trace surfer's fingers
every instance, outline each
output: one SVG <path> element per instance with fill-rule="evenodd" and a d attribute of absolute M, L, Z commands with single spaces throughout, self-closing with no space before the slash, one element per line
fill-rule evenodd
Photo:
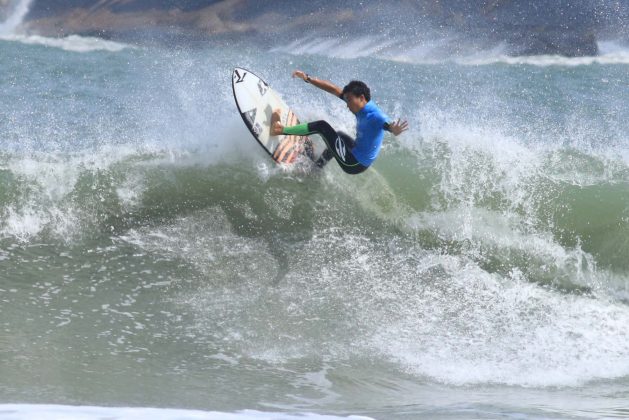
<path fill-rule="evenodd" d="M 402 121 L 399 117 L 395 123 L 395 125 L 400 126 L 398 127 L 403 127 L 408 125 L 408 122 L 406 120 Z"/>
<path fill-rule="evenodd" d="M 407 120 L 402 121 L 401 118 L 399 118 L 392 124 L 403 129 L 408 127 L 408 123 Z"/>
<path fill-rule="evenodd" d="M 402 121 L 398 117 L 398 120 L 393 123 L 394 129 L 393 133 L 396 135 L 400 134 L 408 129 L 408 123 L 406 120 Z"/>

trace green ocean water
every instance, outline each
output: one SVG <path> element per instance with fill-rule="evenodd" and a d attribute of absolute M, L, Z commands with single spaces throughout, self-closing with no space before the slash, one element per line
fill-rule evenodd
<path fill-rule="evenodd" d="M 229 412 L 247 409 L 291 414 L 307 412 L 380 418 L 592 418 L 625 416 L 629 382 L 629 136 L 629 55 L 618 51 L 597 60 L 542 57 L 428 61 L 416 57 L 348 56 L 340 45 L 312 53 L 224 41 L 196 49 L 137 47 L 75 37 L 55 44 L 44 38 L 25 37 L 0 40 L 0 280 L 0 399 L 1 403 L 42 404 L 183 408 Z M 233 102 L 230 75 L 234 66 L 249 68 L 266 79 L 303 120 L 323 119 L 351 134 L 355 120 L 343 102 L 289 77 L 295 67 L 340 84 L 355 78 L 369 83 L 375 102 L 390 116 L 409 119 L 410 130 L 398 138 L 387 135 L 380 158 L 366 174 L 350 178 L 331 163 L 323 172 L 307 173 L 276 167 L 245 128 Z"/>

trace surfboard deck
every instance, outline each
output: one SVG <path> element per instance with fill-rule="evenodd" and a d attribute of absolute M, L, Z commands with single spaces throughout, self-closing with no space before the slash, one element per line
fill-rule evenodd
<path fill-rule="evenodd" d="M 322 147 L 316 147 L 311 137 L 290 135 L 270 136 L 270 123 L 273 110 L 281 109 L 281 121 L 283 125 L 290 126 L 299 124 L 299 120 L 295 113 L 288 107 L 276 91 L 271 88 L 267 82 L 249 70 L 238 67 L 232 71 L 232 86 L 234 98 L 239 112 L 245 124 L 253 136 L 262 147 L 277 164 L 293 165 L 299 162 L 315 162 L 323 151 Z"/>

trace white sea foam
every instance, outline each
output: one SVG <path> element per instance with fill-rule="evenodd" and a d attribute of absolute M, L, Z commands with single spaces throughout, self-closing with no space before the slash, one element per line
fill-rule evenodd
<path fill-rule="evenodd" d="M 382 327 L 372 338 L 372 345 L 389 358 L 397 360 L 410 372 L 450 384 L 463 385 L 482 383 L 495 383 L 523 386 L 576 386 L 595 379 L 623 377 L 629 373 L 628 355 L 629 348 L 627 344 L 629 316 L 624 305 L 582 296 L 558 293 L 523 280 L 522 274 L 514 270 L 507 278 L 486 272 L 475 265 L 451 256 L 435 256 L 432 266 L 446 273 L 446 281 L 435 279 L 432 284 L 423 286 L 420 293 L 407 297 L 403 316 L 399 316 L 397 321 Z M 420 270 L 417 274 L 422 277 L 430 273 L 430 269 Z M 421 309 L 428 306 L 430 310 Z"/>
<path fill-rule="evenodd" d="M 1 210 L 0 237 L 13 237 L 22 241 L 26 241 L 36 236 L 46 229 L 60 238 L 71 238 L 80 227 L 80 220 L 91 217 L 81 207 L 82 203 L 74 202 L 71 197 L 83 175 L 111 169 L 114 165 L 136 154 L 137 150 L 124 147 L 105 147 L 96 153 L 77 153 L 66 156 L 55 154 L 36 153 L 21 157 L 12 157 L 2 163 L 2 168 L 7 169 L 26 186 L 24 194 L 19 202 L 9 204 Z M 124 179 L 118 195 L 122 200 L 122 204 L 132 207 L 136 201 L 135 197 L 143 188 L 142 179 L 130 172 L 128 177 Z M 103 196 L 95 199 L 104 200 Z"/>
<path fill-rule="evenodd" d="M 606 65 L 611 64 L 629 64 L 629 51 L 619 51 L 615 52 L 605 53 L 598 56 L 568 57 L 557 55 L 517 56 L 512 56 L 502 55 L 471 58 L 464 58 L 455 60 L 458 64 L 467 65 L 486 65 L 497 64 L 520 65 L 527 65 L 543 67 L 550 66 L 559 66 L 572 67 L 596 64 Z"/>
<path fill-rule="evenodd" d="M 8 17 L 4 22 L 0 23 L 0 35 L 6 35 L 14 33 L 16 29 L 20 26 L 24 18 L 28 13 L 33 0 L 17 0 L 13 2 L 12 9 Z"/>
<path fill-rule="evenodd" d="M 309 37 L 296 40 L 286 46 L 274 48 L 272 51 L 283 51 L 298 55 L 307 54 L 317 54 L 346 59 L 371 56 L 375 55 L 392 46 L 394 41 L 371 36 L 362 36 L 348 40 L 341 38 Z"/>
<path fill-rule="evenodd" d="M 314 54 L 345 59 L 352 59 L 362 57 L 373 57 L 400 62 L 420 64 L 434 64 L 455 63 L 460 65 L 477 66 L 499 64 L 513 65 L 550 66 L 560 66 L 571 67 L 598 64 L 604 65 L 613 64 L 629 64 L 629 48 L 612 41 L 603 41 L 599 43 L 600 54 L 596 56 L 571 57 L 551 55 L 511 56 L 507 54 L 505 45 L 500 44 L 490 50 L 478 50 L 472 49 L 464 52 L 452 47 L 455 41 L 447 38 L 432 40 L 425 40 L 418 43 L 400 42 L 391 37 L 371 36 L 361 36 L 348 40 L 343 38 L 309 37 L 298 39 L 285 46 L 273 48 L 274 53 L 279 51 L 297 55 Z"/>
<path fill-rule="evenodd" d="M 616 378 L 629 374 L 629 313 L 624 305 L 599 294 L 584 295 L 567 293 L 537 283 L 515 263 L 513 268 L 502 274 L 482 266 L 487 263 L 482 256 L 475 262 L 473 251 L 466 255 L 445 254 L 402 245 L 394 239 L 388 244 L 329 228 L 300 246 L 299 256 L 290 257 L 288 276 L 275 290 L 258 286 L 274 276 L 275 261 L 262 241 L 249 240 L 247 246 L 225 231 L 225 225 L 215 213 L 177 220 L 166 232 L 147 229 L 122 239 L 140 246 L 145 250 L 183 258 L 210 275 L 211 282 L 204 287 L 182 295 L 177 302 L 196 311 L 197 331 L 221 335 L 249 357 L 277 366 L 312 357 L 345 358 L 352 353 L 381 355 L 384 360 L 397 362 L 402 369 L 416 376 L 449 384 L 462 385 L 496 383 L 528 387 L 577 386 L 592 380 Z M 500 249 L 519 248 L 543 260 L 540 270 L 592 270 L 579 259 L 583 252 L 562 247 L 550 238 L 518 235 L 512 232 L 486 231 L 478 220 L 473 220 L 475 240 L 493 239 Z M 238 264 L 254 264 L 258 272 L 250 281 L 241 276 L 236 284 L 228 271 L 213 269 L 227 257 Z M 450 227 L 439 226 L 441 236 L 456 235 L 457 220 L 449 220 Z M 337 324 L 352 324 L 352 331 L 338 336 Z M 219 317 L 225 330 L 217 332 L 212 323 Z M 274 328 L 265 330 L 260 323 L 273 318 Z M 327 389 L 324 383 L 310 384 L 321 393 Z M 591 275 L 604 278 L 605 272 L 591 271 Z M 323 353 L 316 342 L 326 342 Z M 260 305 L 262 301 L 274 301 L 268 305 Z"/>
<path fill-rule="evenodd" d="M 30 207 L 17 210 L 14 208 L 5 209 L 3 216 L 3 225 L 0 234 L 1 237 L 13 237 L 21 241 L 25 241 L 38 234 L 50 220 L 43 211 Z"/>
<path fill-rule="evenodd" d="M 344 417 L 303 412 L 295 414 L 275 412 L 266 412 L 254 410 L 244 410 L 233 412 L 225 412 L 162 408 L 112 407 L 80 406 L 58 405 L 14 404 L 0 404 L 0 420 L 36 420 L 40 419 L 53 420 L 89 420 L 97 418 L 106 418 L 114 420 L 153 420 L 166 419 L 193 420 L 329 420 L 345 419 L 370 420 L 367 416 L 348 416 Z"/>
<path fill-rule="evenodd" d="M 29 11 L 33 0 L 15 0 L 7 19 L 0 24 L 0 40 L 18 42 L 25 44 L 36 45 L 40 45 L 75 52 L 83 52 L 101 51 L 118 52 L 128 48 L 135 48 L 128 44 L 106 40 L 95 37 L 87 37 L 76 35 L 71 35 L 64 37 L 47 37 L 34 34 L 28 34 L 20 33 L 19 28 Z"/>
<path fill-rule="evenodd" d="M 130 48 L 136 48 L 132 45 L 103 39 L 95 37 L 87 37 L 76 35 L 70 35 L 66 37 L 57 38 L 34 35 L 9 34 L 0 36 L 0 40 L 20 42 L 20 43 L 34 45 L 40 45 L 53 48 L 59 48 L 66 51 L 85 53 L 88 52 L 99 51 L 118 52 Z"/>

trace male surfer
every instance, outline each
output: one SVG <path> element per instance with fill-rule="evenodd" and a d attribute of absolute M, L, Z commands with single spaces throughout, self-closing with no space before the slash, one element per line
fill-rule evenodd
<path fill-rule="evenodd" d="M 345 133 L 335 131 L 326 121 L 322 120 L 285 127 L 280 122 L 281 117 L 280 110 L 274 110 L 271 121 L 271 136 L 290 135 L 305 136 L 313 134 L 320 134 L 328 147 L 315 164 L 322 167 L 334 157 L 342 169 L 349 174 L 357 174 L 366 170 L 375 160 L 380 150 L 385 130 L 390 132 L 397 136 L 408 128 L 408 121 L 396 121 L 390 122 L 388 118 L 371 99 L 370 88 L 362 81 L 352 81 L 342 89 L 329 81 L 319 79 L 309 75 L 297 69 L 292 75 L 340 98 L 345 101 L 350 111 L 355 114 L 357 121 L 357 135 L 355 140 Z"/>

